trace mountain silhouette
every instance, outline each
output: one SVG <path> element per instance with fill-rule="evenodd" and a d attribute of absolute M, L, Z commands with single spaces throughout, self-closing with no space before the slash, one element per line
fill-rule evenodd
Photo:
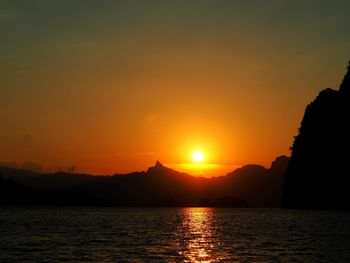
<path fill-rule="evenodd" d="M 350 133 L 350 65 L 349 61 L 348 70 L 340 86 L 339 90 L 327 89 L 320 92 L 316 99 L 307 106 L 305 112 L 298 134 L 295 138 L 292 148 L 292 153 L 288 168 L 286 172 L 284 185 L 283 206 L 290 208 L 336 208 L 349 209 L 350 205 L 348 201 L 350 197 L 349 185 L 350 179 L 349 165 Z"/>
<path fill-rule="evenodd" d="M 238 169 L 227 175 L 212 178 L 196 177 L 166 167 L 158 161 L 146 171 L 123 174 L 116 174 L 112 176 L 94 176 L 86 174 L 55 173 L 51 174 L 38 173 L 12 168 L 0 167 L 0 172 L 5 176 L 10 176 L 20 183 L 31 189 L 35 194 L 35 205 L 69 205 L 124 206 L 182 206 L 247 207 L 276 207 L 280 206 L 283 177 L 289 159 L 284 156 L 276 159 L 270 169 L 255 165 L 248 165 Z"/>
<path fill-rule="evenodd" d="M 34 195 L 30 188 L 25 186 L 24 185 L 17 182 L 11 177 L 7 178 L 8 179 L 3 178 L 2 174 L 0 174 L 0 205 L 30 205 L 34 203 Z"/>
<path fill-rule="evenodd" d="M 271 164 L 271 168 L 267 169 L 265 167 L 258 165 L 247 165 L 237 169 L 233 172 L 228 174 L 231 178 L 231 180 L 225 183 L 239 195 L 249 198 L 249 204 L 255 207 L 281 207 L 282 190 L 283 180 L 283 174 L 285 173 L 289 160 L 288 156 L 281 156 L 276 158 Z"/>

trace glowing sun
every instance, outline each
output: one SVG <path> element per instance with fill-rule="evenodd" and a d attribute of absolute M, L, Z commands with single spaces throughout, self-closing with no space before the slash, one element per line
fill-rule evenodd
<path fill-rule="evenodd" d="M 200 151 L 195 151 L 192 155 L 193 160 L 198 163 L 202 161 L 204 158 L 204 156 L 202 152 Z"/>

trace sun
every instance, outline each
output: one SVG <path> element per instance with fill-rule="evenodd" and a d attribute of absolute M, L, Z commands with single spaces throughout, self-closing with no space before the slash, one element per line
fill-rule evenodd
<path fill-rule="evenodd" d="M 198 151 L 195 151 L 192 155 L 193 160 L 198 163 L 202 162 L 204 158 L 204 156 L 202 152 L 197 150 Z"/>

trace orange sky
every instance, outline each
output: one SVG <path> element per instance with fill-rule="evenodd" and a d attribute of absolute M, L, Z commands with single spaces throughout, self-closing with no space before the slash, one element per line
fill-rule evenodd
<path fill-rule="evenodd" d="M 289 153 L 289 148 L 296 133 L 306 105 L 324 88 L 339 86 L 349 57 L 348 11 L 350 6 L 346 1 L 321 2 L 316 10 L 311 2 L 280 4 L 273 1 L 263 6 L 259 0 L 250 5 L 240 1 L 203 1 L 166 1 L 162 2 L 116 1 L 86 2 L 85 6 L 78 1 L 49 2 L 36 0 L 32 5 L 0 1 L 0 31 L 3 39 L 0 44 L 0 118 L 2 123 L 0 131 L 0 161 L 20 163 L 30 161 L 52 170 L 73 165 L 77 167 L 76 171 L 98 174 L 111 174 L 145 169 L 159 160 L 171 168 L 207 176 L 225 174 L 237 167 L 249 163 L 258 163 L 268 166 L 276 156 Z M 201 149 L 206 157 L 202 166 L 193 166 L 192 151 Z"/>

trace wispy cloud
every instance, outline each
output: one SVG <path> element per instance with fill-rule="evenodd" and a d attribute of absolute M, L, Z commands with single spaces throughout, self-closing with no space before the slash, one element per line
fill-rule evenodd
<path fill-rule="evenodd" d="M 119 153 L 115 153 L 114 155 L 125 156 L 148 156 L 159 155 L 159 153 L 153 152 L 135 152 L 131 153 L 123 152 L 117 152 Z"/>

